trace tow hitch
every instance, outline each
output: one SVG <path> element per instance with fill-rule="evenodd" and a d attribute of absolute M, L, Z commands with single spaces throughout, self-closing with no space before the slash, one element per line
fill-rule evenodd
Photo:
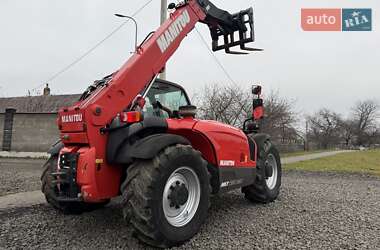
<path fill-rule="evenodd" d="M 78 186 L 76 181 L 77 169 L 77 164 L 79 153 L 62 153 L 59 158 L 58 167 L 57 172 L 51 173 L 53 179 L 52 183 L 56 188 L 56 195 L 55 199 L 58 201 L 83 201 L 80 197 L 80 190 Z"/>

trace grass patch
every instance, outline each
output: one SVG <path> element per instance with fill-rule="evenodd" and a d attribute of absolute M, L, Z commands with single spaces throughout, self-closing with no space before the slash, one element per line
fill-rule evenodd
<path fill-rule="evenodd" d="M 372 150 L 368 151 L 357 151 L 348 153 L 344 153 L 333 156 L 318 159 L 295 163 L 285 165 L 284 169 L 316 171 L 343 172 L 369 174 L 380 176 L 380 150 Z"/>

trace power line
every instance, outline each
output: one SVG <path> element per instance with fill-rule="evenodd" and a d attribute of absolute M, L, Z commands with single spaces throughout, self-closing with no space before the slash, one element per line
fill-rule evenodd
<path fill-rule="evenodd" d="M 204 44 L 207 49 L 210 53 L 212 57 L 215 61 L 217 64 L 221 69 L 229 80 L 235 85 L 237 85 L 237 84 L 233 79 L 221 62 L 216 56 L 214 52 L 209 48 L 208 44 L 205 39 L 197 28 L 195 26 L 195 31 L 196 29 L 197 33 L 201 39 L 201 40 Z"/>
<path fill-rule="evenodd" d="M 97 43 L 83 54 L 71 63 L 53 75 L 41 84 L 34 88 L 29 91 L 29 92 L 33 92 L 45 85 L 45 83 L 51 82 L 59 76 L 67 71 L 81 61 L 109 39 L 123 27 L 131 20 L 128 19 L 122 23 L 108 34 L 107 36 Z M 221 62 L 216 56 L 212 50 L 209 47 L 206 41 L 202 35 L 196 27 L 195 28 L 195 29 L 201 40 L 204 44 L 207 49 L 210 53 L 212 57 L 223 72 L 226 76 L 233 84 L 237 85 L 237 84 L 233 79 Z M 148 6 L 154 0 L 149 0 L 137 10 L 136 11 L 136 12 L 132 14 L 132 18 L 138 14 Z"/>
<path fill-rule="evenodd" d="M 123 27 L 131 20 L 128 19 L 122 23 L 116 28 L 110 32 L 107 36 L 97 43 L 83 54 L 71 63 L 53 75 L 41 84 L 30 90 L 34 91 L 40 88 L 45 85 L 45 83 L 51 82 L 59 76 L 67 71 L 72 67 L 81 61 L 86 57 L 89 55 L 106 41 L 109 39 Z M 149 0 L 143 5 L 132 14 L 132 18 L 138 14 L 148 6 L 154 0 Z"/>
<path fill-rule="evenodd" d="M 215 61 L 217 64 L 221 69 L 229 80 L 230 80 L 232 84 L 237 85 L 237 84 L 233 79 L 221 62 L 216 56 L 214 52 L 210 49 L 207 42 L 200 32 L 197 28 L 196 26 L 195 29 L 198 35 L 205 46 L 210 53 L 212 57 Z M 178 3 L 181 1 L 177 0 L 177 4 Z"/>

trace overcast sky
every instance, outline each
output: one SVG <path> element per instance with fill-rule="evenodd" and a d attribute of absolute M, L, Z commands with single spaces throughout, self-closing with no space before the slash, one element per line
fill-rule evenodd
<path fill-rule="evenodd" d="M 254 83 L 262 83 L 265 91 L 278 90 L 281 95 L 296 100 L 297 109 L 304 113 L 313 112 L 322 107 L 331 108 L 338 112 L 347 112 L 356 100 L 370 98 L 380 100 L 380 32 L 377 25 L 380 21 L 380 1 L 376 0 L 349 1 L 335 0 L 259 0 L 255 1 L 243 0 L 226 1 L 212 0 L 216 5 L 231 12 L 235 12 L 251 6 L 255 7 L 256 41 L 255 47 L 264 48 L 264 52 L 243 56 L 225 55 L 222 51 L 216 54 L 235 81 L 244 86 L 248 86 Z M 103 38 L 123 21 L 113 16 L 114 13 L 133 14 L 145 1 L 139 0 L 0 0 L 0 97 L 21 96 L 40 84 L 70 63 Z M 130 55 L 133 48 L 134 29 L 131 22 L 77 65 L 50 83 L 53 94 L 78 93 L 83 91 L 92 81 L 118 69 Z M 195 31 L 186 39 L 168 64 L 168 79 L 182 84 L 191 94 L 201 91 L 204 85 L 217 82 L 228 83 L 229 81 L 215 62 Z M 373 32 L 303 32 L 300 23 L 300 9 L 313 8 L 373 8 Z M 147 33 L 156 29 L 159 23 L 160 0 L 155 0 L 152 4 L 137 16 L 140 30 L 139 40 L 143 39 Z M 210 41 L 208 28 L 200 23 L 198 27 L 206 39 Z"/>

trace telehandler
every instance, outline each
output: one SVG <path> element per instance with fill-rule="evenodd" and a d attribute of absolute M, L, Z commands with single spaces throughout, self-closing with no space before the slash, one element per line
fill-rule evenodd
<path fill-rule="evenodd" d="M 169 19 L 138 46 L 134 54 L 118 71 L 91 85 L 75 105 L 60 109 L 57 121 L 60 132 L 60 139 L 49 151 L 51 157 L 45 165 L 42 177 L 42 190 L 49 204 L 67 214 L 78 214 L 104 206 L 112 198 L 120 196 L 124 218 L 130 222 L 138 239 L 152 246 L 165 248 L 179 245 L 190 239 L 197 233 L 207 217 L 211 195 L 241 188 L 248 201 L 264 203 L 272 202 L 278 197 L 281 184 L 281 164 L 279 154 L 268 135 L 259 133 L 259 120 L 264 116 L 260 85 L 253 88 L 253 116 L 248 118 L 241 129 L 214 121 L 196 119 L 196 107 L 192 106 L 186 92 L 181 86 L 157 78 L 169 59 L 178 48 L 181 42 L 195 27 L 198 22 L 206 24 L 210 28 L 213 51 L 223 50 L 229 54 L 246 54 L 242 51 L 258 51 L 245 45 L 254 41 L 253 8 L 234 14 L 221 10 L 207 0 L 187 0 L 178 4 L 170 4 L 171 13 Z M 229 49 L 237 46 L 242 50 L 237 52 Z"/>

